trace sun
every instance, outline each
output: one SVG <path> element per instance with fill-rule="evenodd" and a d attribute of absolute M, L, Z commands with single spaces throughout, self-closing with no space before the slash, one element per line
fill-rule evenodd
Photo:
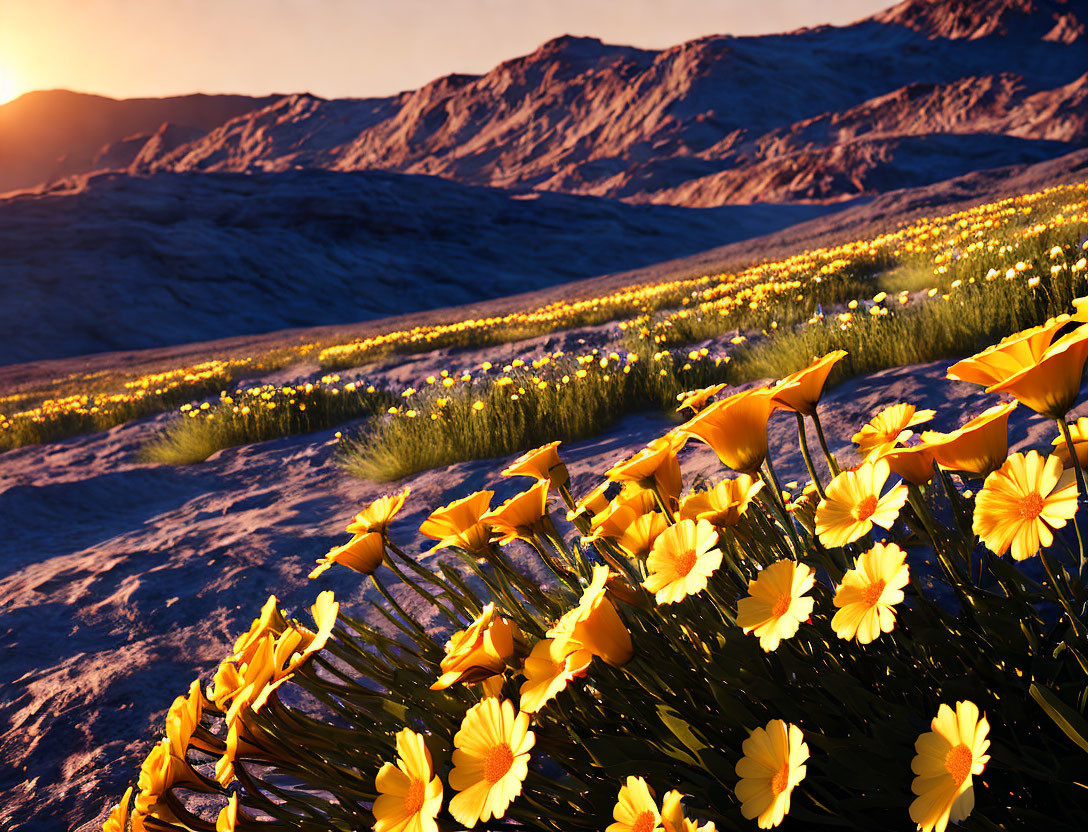
<path fill-rule="evenodd" d="M 0 105 L 7 103 L 22 93 L 14 76 L 7 67 L 0 65 Z"/>

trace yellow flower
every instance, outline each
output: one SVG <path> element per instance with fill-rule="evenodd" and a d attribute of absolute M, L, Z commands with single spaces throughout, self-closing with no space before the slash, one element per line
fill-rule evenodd
<path fill-rule="evenodd" d="M 629 632 L 607 595 L 608 568 L 597 564 L 593 570 L 591 583 L 584 591 L 578 607 L 569 611 L 547 632 L 547 636 L 560 642 L 555 649 L 561 652 L 567 649 L 583 649 L 617 667 L 626 664 L 633 656 L 634 651 Z"/>
<path fill-rule="evenodd" d="M 890 530 L 908 496 L 907 487 L 899 483 L 886 494 L 880 494 L 890 474 L 890 466 L 886 460 L 863 462 L 856 470 L 843 472 L 836 476 L 827 487 L 826 496 L 818 505 L 816 513 L 816 532 L 822 544 L 829 547 L 844 546 L 861 538 L 870 531 L 874 523 Z"/>
<path fill-rule="evenodd" d="M 520 689 L 520 708 L 522 712 L 535 713 L 564 689 L 572 679 L 585 673 L 593 656 L 588 650 L 577 649 L 569 642 L 558 650 L 555 639 L 542 639 L 535 644 L 524 665 L 525 680 Z"/>
<path fill-rule="evenodd" d="M 769 722 L 765 728 L 755 728 L 741 746 L 744 756 L 736 764 L 736 774 L 741 778 L 734 791 L 741 804 L 741 813 L 747 819 L 757 819 L 759 828 L 766 829 L 778 826 L 789 811 L 791 792 L 806 777 L 807 769 L 805 763 L 809 757 L 809 750 L 798 727 L 778 719 Z"/>
<path fill-rule="evenodd" d="M 721 566 L 722 552 L 717 548 L 718 534 L 707 520 L 684 519 L 669 527 L 656 539 L 647 560 L 648 576 L 642 584 L 648 591 L 654 593 L 658 604 L 675 603 L 687 596 L 696 594 L 705 590 L 709 577 Z"/>
<path fill-rule="evenodd" d="M 1088 418 L 1082 417 L 1075 422 L 1069 425 L 1070 435 L 1072 439 L 1079 467 L 1088 469 Z M 1059 435 L 1052 443 L 1055 447 L 1054 453 L 1061 461 L 1064 467 L 1072 467 L 1071 457 L 1066 443 L 1063 436 Z"/>
<path fill-rule="evenodd" d="M 1081 386 L 1085 363 L 1088 359 L 1088 326 L 1082 325 L 1050 346 L 1037 361 L 987 388 L 987 392 L 1007 393 L 1042 415 L 1054 419 L 1063 419 L 1076 402 Z"/>
<path fill-rule="evenodd" d="M 441 809 L 443 798 L 443 784 L 434 772 L 432 759 L 422 736 L 406 727 L 398 733 L 396 738 L 397 758 L 395 765 L 387 762 L 383 764 L 376 777 L 375 786 L 378 796 L 373 805 L 372 811 L 375 818 L 374 832 L 438 832 L 436 818 Z"/>
<path fill-rule="evenodd" d="M 550 482 L 546 480 L 541 480 L 527 490 L 516 495 L 481 517 L 481 521 L 490 524 L 502 537 L 498 543 L 504 545 L 516 539 L 532 541 L 534 532 L 541 529 L 542 520 L 547 511 L 547 501 Z"/>
<path fill-rule="evenodd" d="M 467 628 L 454 634 L 446 646 L 446 655 L 441 662 L 442 676 L 431 686 L 431 690 L 443 690 L 458 682 L 475 683 L 504 672 L 508 659 L 514 655 L 517 643 L 522 642 L 522 634 L 515 623 L 495 614 L 494 603 L 489 603 L 484 607 L 480 616 Z"/>
<path fill-rule="evenodd" d="M 371 532 L 376 532 L 384 534 L 393 517 L 401 510 L 410 492 L 410 488 L 406 488 L 398 494 L 384 496 L 376 500 L 356 516 L 346 529 L 348 533 L 359 535 Z"/>
<path fill-rule="evenodd" d="M 490 542 L 491 528 L 489 523 L 483 522 L 482 518 L 488 513 L 494 492 L 483 490 L 453 502 L 432 512 L 419 528 L 420 533 L 427 537 L 438 541 L 436 548 L 457 547 L 476 554 L 483 552 Z"/>
<path fill-rule="evenodd" d="M 620 788 L 617 801 L 613 811 L 614 822 L 608 826 L 606 832 L 663 832 L 660 813 L 645 781 L 642 777 L 628 776 L 625 784 Z"/>
<path fill-rule="evenodd" d="M 827 379 L 835 364 L 848 354 L 845 350 L 835 350 L 819 359 L 807 367 L 791 374 L 780 380 L 774 388 L 773 406 L 806 415 L 813 415 L 820 399 Z"/>
<path fill-rule="evenodd" d="M 1062 528 L 1076 513 L 1078 500 L 1077 487 L 1072 469 L 1064 471 L 1060 459 L 1053 455 L 1045 458 L 1033 450 L 1026 454 L 1018 453 L 1011 455 L 999 469 L 988 476 L 976 499 L 973 522 L 973 531 L 991 551 L 1003 556 L 1010 548 L 1013 559 L 1022 560 L 1037 554 L 1040 548 L 1053 545 L 1053 530 Z"/>
<path fill-rule="evenodd" d="M 511 702 L 489 697 L 472 707 L 467 713 L 454 739 L 453 768 L 449 776 L 449 785 L 459 793 L 449 803 L 450 813 L 458 823 L 472 828 L 480 821 L 502 818 L 512 800 L 520 794 L 528 769 L 529 753 L 535 742 L 535 736 L 529 729 L 529 713 L 516 713 Z"/>
<path fill-rule="evenodd" d="M 935 476 L 934 459 L 933 449 L 928 445 L 922 444 L 904 448 L 897 448 L 883 452 L 882 457 L 889 465 L 891 471 L 906 481 L 916 485 L 925 485 Z"/>
<path fill-rule="evenodd" d="M 984 477 L 997 468 L 1003 463 L 1008 453 L 1007 424 L 1009 416 L 1016 407 L 1016 402 L 1009 402 L 991 407 L 959 428 L 946 434 L 929 431 L 922 432 L 922 440 L 930 449 L 936 462 L 944 468 L 973 474 Z"/>
<path fill-rule="evenodd" d="M 347 543 L 332 549 L 317 561 L 317 565 L 307 576 L 312 579 L 321 575 L 335 564 L 343 565 L 364 575 L 372 575 L 383 562 L 385 552 L 383 535 L 376 531 L 356 535 Z"/>
<path fill-rule="evenodd" d="M 679 791 L 671 790 L 663 795 L 661 810 L 661 822 L 665 832 L 716 832 L 715 824 L 710 822 L 700 825 L 694 821 L 684 817 L 682 802 L 683 796 Z"/>
<path fill-rule="evenodd" d="M 683 432 L 692 435 L 708 444 L 715 452 L 723 464 L 740 473 L 754 474 L 758 471 L 767 454 L 767 425 L 772 409 L 772 400 L 776 393 L 772 388 L 761 388 L 735 394 L 713 404 L 678 429 Z"/>
<path fill-rule="evenodd" d="M 128 822 L 130 805 L 133 792 L 132 786 L 128 786 L 121 800 L 118 805 L 114 807 L 103 826 L 102 832 L 125 832 Z"/>
<path fill-rule="evenodd" d="M 524 476 L 532 477 L 538 480 L 548 480 L 553 487 L 559 487 L 566 484 L 570 478 L 566 467 L 559 458 L 558 451 L 559 441 L 554 441 L 538 448 L 527 452 L 518 457 L 514 462 L 501 472 L 503 477 Z"/>
<path fill-rule="evenodd" d="M 679 394 L 678 399 L 680 403 L 676 410 L 676 413 L 689 408 L 696 414 L 703 409 L 709 401 L 727 386 L 723 383 L 708 386 L 708 387 Z"/>
<path fill-rule="evenodd" d="M 606 477 L 617 482 L 631 482 L 643 488 L 651 489 L 656 487 L 664 498 L 678 498 L 681 490 L 681 472 L 677 455 L 686 440 L 678 434 L 670 434 L 655 440 L 627 460 L 616 465 L 607 472 Z"/>
<path fill-rule="evenodd" d="M 216 832 L 235 832 L 240 829 L 246 828 L 244 824 L 248 822 L 252 823 L 255 819 L 242 812 L 238 802 L 238 793 L 234 792 L 229 796 L 227 805 L 220 812 L 216 821 Z"/>
<path fill-rule="evenodd" d="M 814 600 L 804 595 L 815 585 L 815 574 L 810 567 L 792 560 L 779 560 L 762 570 L 755 580 L 749 582 L 748 590 L 749 596 L 738 601 L 736 622 L 746 633 L 753 633 L 759 638 L 762 649 L 768 652 L 777 649 L 781 640 L 794 636 L 801 624 L 811 616 Z"/>
<path fill-rule="evenodd" d="M 885 408 L 866 425 L 851 438 L 858 447 L 858 451 L 865 455 L 872 453 L 879 455 L 898 444 L 905 443 L 913 434 L 908 428 L 930 421 L 936 413 L 932 410 L 917 410 L 913 404 L 899 403 Z"/>
<path fill-rule="evenodd" d="M 989 725 L 984 716 L 980 718 L 977 706 L 969 701 L 959 701 L 955 711 L 943 703 L 931 724 L 931 731 L 921 735 L 915 743 L 916 755 L 910 765 L 915 776 L 911 790 L 917 797 L 910 806 L 910 818 L 924 832 L 944 832 L 949 822 L 957 823 L 967 817 L 974 807 L 973 775 L 981 775 L 988 761 Z"/>
<path fill-rule="evenodd" d="M 834 606 L 838 609 L 830 624 L 838 637 L 845 640 L 855 639 L 861 644 L 869 644 L 883 632 L 891 632 L 895 623 L 895 606 L 904 600 L 903 588 L 909 583 L 909 570 L 906 564 L 906 553 L 895 544 L 879 543 L 856 559 L 854 567 L 846 572 L 834 598 Z"/>
<path fill-rule="evenodd" d="M 734 527 L 746 513 L 750 503 L 763 487 L 763 482 L 743 473 L 734 479 L 724 479 L 711 489 L 691 494 L 682 501 L 680 508 L 680 516 L 695 520 L 704 519 L 719 527 Z"/>
<path fill-rule="evenodd" d="M 946 377 L 987 387 L 999 383 L 1023 369 L 1035 365 L 1042 358 L 1058 331 L 1072 320 L 1067 314 L 1047 320 L 1043 325 L 1030 328 L 1006 337 L 996 344 L 969 358 L 961 360 L 948 369 Z"/>

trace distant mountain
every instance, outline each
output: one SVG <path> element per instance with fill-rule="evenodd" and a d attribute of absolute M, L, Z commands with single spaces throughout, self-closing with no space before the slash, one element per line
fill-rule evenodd
<path fill-rule="evenodd" d="M 560 37 L 481 76 L 450 76 L 389 99 L 327 101 L 307 95 L 289 96 L 227 122 L 201 138 L 141 163 L 140 171 L 268 171 L 307 167 L 341 170 L 381 169 L 438 175 L 468 184 L 540 189 L 691 206 L 763 201 L 832 201 L 930 183 L 978 169 L 1053 158 L 1088 144 L 1088 12 L 1086 0 L 912 0 L 848 27 L 823 27 L 767 37 L 707 37 L 659 51 L 608 45 L 591 38 Z"/>
<path fill-rule="evenodd" d="M 236 95 L 192 95 L 170 98 L 120 100 L 59 90 L 28 93 L 0 107 L 0 193 L 50 182 L 63 176 L 95 170 L 124 168 L 132 161 L 126 151 L 118 153 L 120 145 L 140 148 L 167 123 L 183 125 L 191 131 L 185 141 L 192 141 L 217 126 L 239 115 L 272 104 L 279 96 L 260 98 Z"/>
<path fill-rule="evenodd" d="M 296 171 L 245 174 L 157 174 L 143 178 L 108 173 L 92 176 L 74 189 L 24 194 L 0 200 L 0 364 L 115 350 L 160 346 L 318 324 L 339 324 L 516 294 L 573 280 L 642 266 L 770 232 L 827 212 L 822 206 L 729 206 L 710 210 L 624 203 L 600 198 L 531 192 L 519 194 L 461 185 L 433 177 L 379 172 Z"/>
<path fill-rule="evenodd" d="M 931 183 L 972 170 L 1051 159 L 1088 144 L 1088 0 L 908 0 L 857 24 L 757 37 L 705 37 L 660 51 L 610 45 L 593 38 L 560 37 L 481 76 L 451 75 L 390 98 L 326 100 L 305 94 L 260 99 L 196 96 L 155 101 L 113 101 L 68 93 L 37 93 L 0 107 L 0 191 L 94 170 L 201 172 L 283 171 L 302 167 L 344 171 L 375 169 L 436 175 L 467 184 L 605 196 L 632 201 L 704 206 L 741 202 L 828 202 Z M 165 123 L 194 131 L 170 141 L 155 140 Z M 25 144 L 22 155 L 5 151 L 14 131 Z M 64 113 L 64 125 L 39 111 Z M 33 129 L 13 128 L 30 120 Z"/>

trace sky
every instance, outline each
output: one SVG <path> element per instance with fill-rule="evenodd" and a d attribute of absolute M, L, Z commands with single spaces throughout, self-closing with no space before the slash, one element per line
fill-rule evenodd
<path fill-rule="evenodd" d="M 378 97 L 413 88 L 451 72 L 480 74 L 507 59 L 531 52 L 544 41 L 563 34 L 592 35 L 611 42 L 658 49 L 708 34 L 763 34 L 828 23 L 842 26 L 892 4 L 893 0 L 493 0 L 0 0 L 0 104 L 30 90 L 64 88 L 121 98 L 174 95 L 195 92 L 232 92 L 258 95 L 306 91 L 325 97 Z"/>

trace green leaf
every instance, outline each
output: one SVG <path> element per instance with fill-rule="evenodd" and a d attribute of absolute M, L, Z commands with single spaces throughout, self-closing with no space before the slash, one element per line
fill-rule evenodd
<path fill-rule="evenodd" d="M 1088 752 L 1088 724 L 1080 714 L 1066 704 L 1049 688 L 1032 683 L 1029 690 L 1031 695 L 1064 733 L 1085 751 Z"/>
<path fill-rule="evenodd" d="M 706 743 L 698 739 L 688 723 L 679 717 L 676 711 L 667 705 L 661 704 L 657 709 L 659 718 L 672 733 L 678 739 L 689 749 L 697 754 L 706 747 Z"/>

